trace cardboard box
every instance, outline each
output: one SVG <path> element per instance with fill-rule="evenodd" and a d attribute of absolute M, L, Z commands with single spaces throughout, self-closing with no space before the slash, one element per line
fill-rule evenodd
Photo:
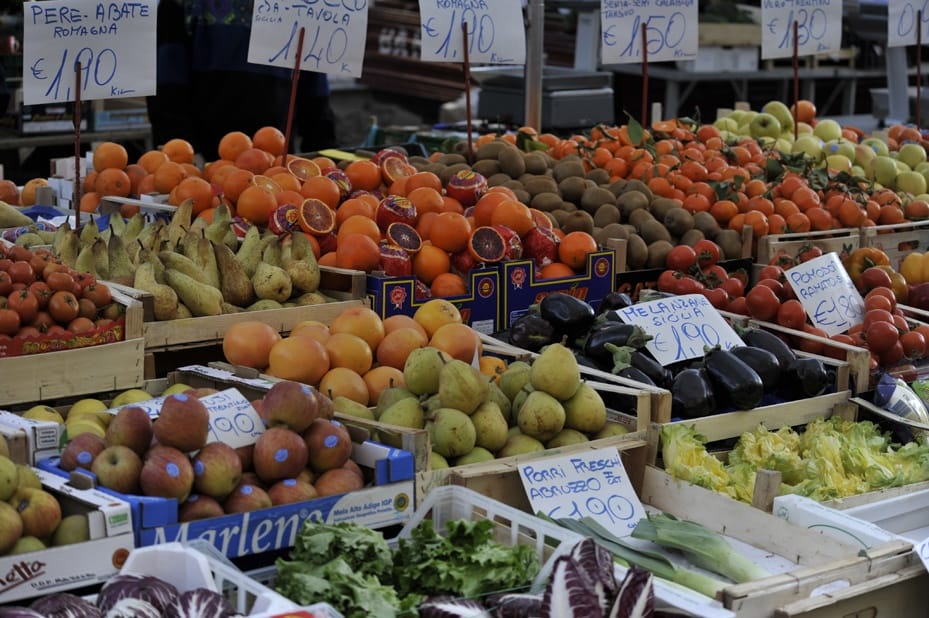
<path fill-rule="evenodd" d="M 66 442 L 66 435 L 65 426 L 52 421 L 43 421 L 24 418 L 18 414 L 0 410 L 0 432 L 7 440 L 11 447 L 10 451 L 11 459 L 16 463 L 31 465 L 35 465 L 38 460 L 59 455 L 62 451 Z"/>
<path fill-rule="evenodd" d="M 79 489 L 67 483 L 67 479 L 38 469 L 37 473 L 45 489 L 57 496 L 64 515 L 87 513 L 89 522 L 91 540 L 76 544 L 49 548 L 41 551 L 18 555 L 0 557 L 0 604 L 66 591 L 102 583 L 118 571 L 134 546 L 129 505 L 95 489 Z"/>
<path fill-rule="evenodd" d="M 506 293 L 501 288 L 501 276 L 499 267 L 487 267 L 471 271 L 466 278 L 469 291 L 466 295 L 444 299 L 458 307 L 464 322 L 479 332 L 490 334 L 502 328 L 499 300 Z M 390 277 L 370 273 L 367 277 L 367 293 L 372 307 L 383 319 L 398 314 L 413 316 L 418 308 L 429 301 L 416 292 L 416 277 Z"/>

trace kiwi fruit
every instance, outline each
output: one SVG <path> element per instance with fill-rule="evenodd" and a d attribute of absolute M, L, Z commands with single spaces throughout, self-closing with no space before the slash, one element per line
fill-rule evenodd
<path fill-rule="evenodd" d="M 627 235 L 638 234 L 637 228 L 633 225 L 629 223 L 625 223 L 621 226 L 627 230 Z"/>
<path fill-rule="evenodd" d="M 632 191 L 637 191 L 644 194 L 650 203 L 655 197 L 647 184 L 637 179 L 628 179 L 621 190 L 621 193 Z"/>
<path fill-rule="evenodd" d="M 714 217 L 709 212 L 701 211 L 693 214 L 694 224 L 694 228 L 701 231 L 705 237 L 712 240 L 720 230 L 720 226 Z"/>
<path fill-rule="evenodd" d="M 725 229 L 718 232 L 713 240 L 718 244 L 725 259 L 733 259 L 741 257 L 742 247 L 742 235 L 736 230 Z"/>
<path fill-rule="evenodd" d="M 694 228 L 694 223 L 692 214 L 683 208 L 676 206 L 667 210 L 662 220 L 665 226 L 673 237 L 679 237 L 688 231 Z"/>
<path fill-rule="evenodd" d="M 562 159 L 553 167 L 553 174 L 556 181 L 560 182 L 566 178 L 572 176 L 578 176 L 583 178 L 585 174 L 583 163 L 578 159 Z"/>
<path fill-rule="evenodd" d="M 668 230 L 662 222 L 653 219 L 643 222 L 639 228 L 640 234 L 647 243 L 650 244 L 662 240 L 672 242 L 672 237 Z"/>
<path fill-rule="evenodd" d="M 627 191 L 617 196 L 616 203 L 620 210 L 624 219 L 628 220 L 633 212 L 637 210 L 648 210 L 649 204 L 649 200 L 646 195 L 638 191 Z"/>
<path fill-rule="evenodd" d="M 493 175 L 487 178 L 488 186 L 500 186 L 512 180 L 509 176 L 501 172 Z"/>
<path fill-rule="evenodd" d="M 588 213 L 582 210 L 577 210 L 569 214 L 569 215 L 561 226 L 562 231 L 566 233 L 574 231 L 582 231 L 592 235 L 594 224 L 593 217 Z"/>
<path fill-rule="evenodd" d="M 629 238 L 629 234 L 627 230 L 623 225 L 615 223 L 610 223 L 595 231 L 594 236 L 598 244 L 598 246 L 607 247 L 609 239 L 619 239 L 626 240 Z"/>
<path fill-rule="evenodd" d="M 550 213 L 555 219 L 559 228 L 562 228 L 563 224 L 571 214 L 571 212 L 566 210 L 560 209 L 556 209 Z"/>
<path fill-rule="evenodd" d="M 439 156 L 435 161 L 447 166 L 464 163 L 466 164 L 467 160 L 463 154 L 457 153 L 446 153 Z"/>
<path fill-rule="evenodd" d="M 674 246 L 668 241 L 662 240 L 658 240 L 649 244 L 647 248 L 648 256 L 646 263 L 646 267 L 651 268 L 664 268 L 666 265 L 667 256 Z"/>
<path fill-rule="evenodd" d="M 679 244 L 693 247 L 698 241 L 705 239 L 703 232 L 695 228 L 692 228 L 679 237 Z"/>
<path fill-rule="evenodd" d="M 579 209 L 573 202 L 566 201 L 562 201 L 561 209 L 569 212 L 573 212 Z"/>
<path fill-rule="evenodd" d="M 431 162 L 428 158 L 420 155 L 413 155 L 408 158 L 410 163 L 418 168 L 422 165 L 426 165 Z"/>
<path fill-rule="evenodd" d="M 477 160 L 490 159 L 497 159 L 501 152 L 508 149 L 513 149 L 513 146 L 507 142 L 498 139 L 480 145 L 477 149 L 475 156 Z"/>
<path fill-rule="evenodd" d="M 531 197 L 541 193 L 558 193 L 558 186 L 552 179 L 544 176 L 535 176 L 523 182 L 524 188 L 529 194 Z"/>
<path fill-rule="evenodd" d="M 578 176 L 571 176 L 559 182 L 558 187 L 563 198 L 578 205 L 584 192 L 588 187 L 588 182 L 585 178 Z"/>
<path fill-rule="evenodd" d="M 482 159 L 474 162 L 472 169 L 486 178 L 488 178 L 500 172 L 500 163 L 495 159 Z"/>
<path fill-rule="evenodd" d="M 531 200 L 530 206 L 544 212 L 550 212 L 560 207 L 562 203 L 562 197 L 556 193 L 550 192 L 544 192 L 534 195 Z"/>
<path fill-rule="evenodd" d="M 590 213 L 595 213 L 600 206 L 604 204 L 615 204 L 616 197 L 607 189 L 599 186 L 594 186 L 585 190 L 581 197 L 579 205 L 585 210 Z"/>
<path fill-rule="evenodd" d="M 522 189 L 514 189 L 514 193 L 518 201 L 528 206 L 531 200 L 531 196 L 526 190 Z"/>
<path fill-rule="evenodd" d="M 528 173 L 539 174 L 545 173 L 549 166 L 550 157 L 540 152 L 531 152 L 526 154 L 524 158 L 525 168 Z"/>
<path fill-rule="evenodd" d="M 586 173 L 586 178 L 593 181 L 598 185 L 605 185 L 609 183 L 610 175 L 605 169 L 599 168 L 594 168 Z"/>
<path fill-rule="evenodd" d="M 636 227 L 636 229 L 640 231 L 645 222 L 655 220 L 652 214 L 646 208 L 643 208 L 632 211 L 626 219 L 629 223 Z"/>
<path fill-rule="evenodd" d="M 445 164 L 437 162 L 432 162 L 425 167 L 423 171 L 428 171 L 437 175 L 441 177 L 441 175 L 445 170 L 447 166 Z"/>
<path fill-rule="evenodd" d="M 499 165 L 501 170 L 512 177 L 517 177 L 526 172 L 526 166 L 523 153 L 515 148 L 502 150 L 498 156 Z"/>
<path fill-rule="evenodd" d="M 618 208 L 614 204 L 604 203 L 595 212 L 593 217 L 594 225 L 598 227 L 603 227 L 610 224 L 619 224 L 620 220 L 620 213 Z"/>
<path fill-rule="evenodd" d="M 614 195 L 618 195 L 622 192 L 628 180 L 621 178 L 610 184 L 608 188 Z"/>
<path fill-rule="evenodd" d="M 630 234 L 627 239 L 626 248 L 626 262 L 627 270 L 634 270 L 644 268 L 648 260 L 649 254 L 648 246 L 642 238 L 637 234 Z"/>

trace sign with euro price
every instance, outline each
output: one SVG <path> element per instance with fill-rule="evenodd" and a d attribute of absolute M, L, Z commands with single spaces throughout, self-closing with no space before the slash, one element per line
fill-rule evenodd
<path fill-rule="evenodd" d="M 929 39 L 929 0 L 888 0 L 887 41 L 888 47 L 911 46 L 917 44 L 917 32 L 921 31 L 920 36 L 921 42 L 925 44 Z"/>
<path fill-rule="evenodd" d="M 264 421 L 248 400 L 236 388 L 230 388 L 225 390 L 205 396 L 202 400 L 208 411 L 210 420 L 207 443 L 218 442 L 223 442 L 233 448 L 237 448 L 254 444 L 265 429 Z"/>
<path fill-rule="evenodd" d="M 665 366 L 680 361 L 704 357 L 706 349 L 716 346 L 727 349 L 744 345 L 732 328 L 702 294 L 688 294 L 639 303 L 614 311 L 623 322 L 639 326 L 653 338 L 645 345 L 647 349 L 661 365 Z"/>
<path fill-rule="evenodd" d="M 863 320 L 864 310 L 864 301 L 835 252 L 830 252 L 787 270 L 785 274 L 788 282 L 814 326 L 821 329 L 829 336 L 843 333 Z"/>
<path fill-rule="evenodd" d="M 664 61 L 693 60 L 698 52 L 698 0 L 601 0 L 601 63 L 606 64 L 640 63 L 647 58 L 648 62 Z M 648 54 L 643 54 L 643 28 L 645 35 L 645 49 Z"/>
<path fill-rule="evenodd" d="M 420 39 L 421 61 L 464 62 L 466 49 L 469 62 L 488 64 L 524 64 L 526 56 L 525 31 L 523 21 L 521 0 L 419 0 L 421 28 Z M 464 36 L 463 24 L 467 24 L 467 40 Z"/>
<path fill-rule="evenodd" d="M 564 518 L 575 519 L 590 517 L 619 536 L 626 536 L 632 533 L 638 521 L 645 515 L 645 511 L 629 479 L 617 450 L 613 449 L 599 449 L 558 457 L 548 457 L 519 463 L 518 467 L 521 480 L 533 512 L 541 512 L 554 519 Z"/>
<path fill-rule="evenodd" d="M 351 77 L 361 77 L 367 28 L 368 0 L 254 0 L 251 31 L 247 58 L 250 63 L 268 65 L 293 69 L 296 64 L 301 28 L 303 33 L 303 43 L 300 66 L 304 70 Z"/>
<path fill-rule="evenodd" d="M 156 88 L 156 0 L 137 0 L 120 2 L 92 0 L 44 0 L 28 2 L 23 5 L 23 102 L 27 105 L 70 102 L 76 99 L 78 74 L 82 100 L 90 100 L 155 95 Z"/>
<path fill-rule="evenodd" d="M 771 59 L 792 57 L 794 49 L 794 23 L 796 23 L 797 54 L 802 56 L 841 50 L 842 24 L 842 0 L 761 0 L 762 59 Z"/>

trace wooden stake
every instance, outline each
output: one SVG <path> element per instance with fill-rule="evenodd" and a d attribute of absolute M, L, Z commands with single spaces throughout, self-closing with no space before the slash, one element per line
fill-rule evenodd
<path fill-rule="evenodd" d="M 282 165 L 286 168 L 288 154 L 290 147 L 297 94 L 305 32 L 305 27 L 301 27 L 299 31 L 299 37 L 297 45 L 297 51 L 292 76 L 292 80 L 290 98 L 285 130 L 285 150 L 282 161 Z"/>
<path fill-rule="evenodd" d="M 794 139 L 796 140 L 798 136 L 798 126 L 797 117 L 799 102 L 799 66 L 798 51 L 799 47 L 798 36 L 798 22 L 795 20 L 792 25 L 793 35 L 793 95 L 794 103 L 793 107 L 794 125 Z"/>
<path fill-rule="evenodd" d="M 81 170 L 81 66 L 79 62 L 75 62 L 75 95 L 73 115 L 73 122 L 75 134 L 74 149 L 75 164 L 74 177 L 74 182 L 72 196 L 72 204 L 75 216 L 75 230 L 80 227 Z"/>
<path fill-rule="evenodd" d="M 647 128 L 648 80 L 649 80 L 648 71 L 648 63 L 647 40 L 646 25 L 642 22 L 641 27 L 642 51 L 642 92 L 641 115 L 641 122 L 643 129 Z"/>
<path fill-rule="evenodd" d="M 469 54 L 468 35 L 468 25 L 466 21 L 462 21 L 461 25 L 462 29 L 462 38 L 464 79 L 466 115 L 467 151 L 466 157 L 469 164 L 473 163 L 473 157 L 474 153 L 473 148 L 471 94 L 471 83 Z"/>
<path fill-rule="evenodd" d="M 916 69 L 917 67 L 916 84 L 916 101 L 915 120 L 917 129 L 921 129 L 921 68 L 922 24 L 922 11 L 920 8 L 916 14 L 917 31 L 916 36 L 917 56 Z"/>

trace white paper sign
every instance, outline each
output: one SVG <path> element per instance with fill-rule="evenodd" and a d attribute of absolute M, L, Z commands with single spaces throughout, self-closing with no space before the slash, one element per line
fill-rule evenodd
<path fill-rule="evenodd" d="M 491 64 L 524 64 L 526 52 L 521 0 L 419 0 L 421 23 L 421 61 L 463 62 L 466 44 L 469 62 Z M 462 24 L 467 24 L 468 40 L 464 40 Z"/>
<path fill-rule="evenodd" d="M 807 0 L 762 0 L 762 52 L 760 56 L 764 59 L 782 58 L 792 56 L 794 47 L 794 22 L 797 24 L 797 43 L 798 55 L 808 55 L 825 52 L 838 51 L 841 47 L 842 21 L 842 0 L 818 0 L 814 3 Z"/>
<path fill-rule="evenodd" d="M 367 28 L 368 0 L 328 0 L 324 2 L 300 0 L 257 0 L 254 5 L 248 55 L 248 62 L 294 69 L 301 29 L 304 31 L 301 69 L 344 76 L 361 77 Z"/>
<path fill-rule="evenodd" d="M 265 429 L 263 420 L 248 400 L 236 388 L 231 388 L 207 396 L 202 399 L 210 414 L 210 425 L 207 442 L 223 442 L 234 448 L 253 444 Z"/>
<path fill-rule="evenodd" d="M 690 294 L 635 304 L 615 311 L 623 322 L 639 326 L 652 338 L 645 346 L 662 366 L 704 356 L 706 347 L 719 346 L 725 350 L 744 345 L 740 338 L 707 299 L 702 294 Z"/>
<path fill-rule="evenodd" d="M 23 95 L 25 105 L 74 101 L 76 95 L 75 65 L 81 66 L 81 99 L 88 100 L 155 95 L 156 89 L 156 0 L 134 0 L 127 2 L 106 2 L 95 0 L 44 0 L 25 3 L 23 7 Z"/>
<path fill-rule="evenodd" d="M 833 251 L 794 267 L 785 272 L 787 280 L 815 327 L 820 328 L 830 336 L 844 332 L 864 319 L 864 302 L 838 257 Z"/>
<path fill-rule="evenodd" d="M 888 0 L 888 20 L 887 43 L 888 47 L 907 46 L 917 45 L 917 29 L 921 27 L 921 43 L 929 42 L 929 3 L 924 0 Z M 917 26 L 917 11 L 922 11 L 921 20 Z"/>
<path fill-rule="evenodd" d="M 919 543 L 914 549 L 918 555 L 924 566 L 929 571 L 929 538 Z"/>
<path fill-rule="evenodd" d="M 661 0 L 601 0 L 601 58 L 603 64 L 641 63 L 643 59 L 643 30 L 644 26 L 648 62 L 661 61 L 686 60 L 695 59 L 698 51 L 698 0 L 676 0 L 672 2 Z"/>
<path fill-rule="evenodd" d="M 617 450 L 602 449 L 558 457 L 549 457 L 518 464 L 519 471 L 523 486 L 534 512 L 541 512 L 555 519 L 562 518 L 578 519 L 589 516 L 619 536 L 626 536 L 630 534 L 639 520 L 645 515 L 644 509 L 630 482 Z"/>

